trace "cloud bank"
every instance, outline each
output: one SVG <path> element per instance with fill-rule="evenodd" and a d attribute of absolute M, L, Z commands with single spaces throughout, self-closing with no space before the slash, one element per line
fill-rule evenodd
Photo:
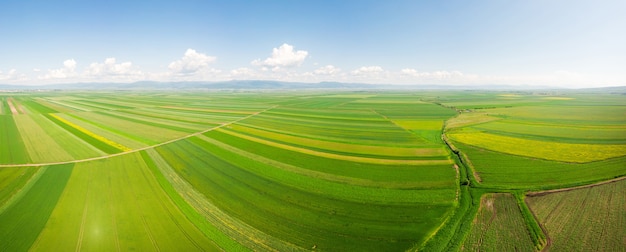
<path fill-rule="evenodd" d="M 146 80 L 153 81 L 214 81 L 237 80 L 273 80 L 280 81 L 313 82 L 329 81 L 380 84 L 488 85 L 493 84 L 524 85 L 536 85 L 570 87 L 625 85 L 626 76 L 597 76 L 571 71 L 561 70 L 539 75 L 481 75 L 452 70 L 421 71 L 411 67 L 392 69 L 378 65 L 365 65 L 345 70 L 333 64 L 325 64 L 319 68 L 318 63 L 304 64 L 311 54 L 305 50 L 296 50 L 293 45 L 285 43 L 272 49 L 269 57 L 250 61 L 251 66 L 242 66 L 223 70 L 216 67 L 217 57 L 189 48 L 177 59 L 165 64 L 166 68 L 155 71 L 146 71 L 129 61 L 119 61 L 114 57 L 109 57 L 100 62 L 83 64 L 72 58 L 63 61 L 55 68 L 44 70 L 36 65 L 29 74 L 15 69 L 0 72 L 0 84 L 36 84 L 86 82 L 129 82 Z"/>
<path fill-rule="evenodd" d="M 216 61 L 216 57 L 212 56 L 209 56 L 205 54 L 196 52 L 196 50 L 192 49 L 187 49 L 182 58 L 178 60 L 172 62 L 167 66 L 172 73 L 182 75 L 191 75 L 201 71 L 211 70 L 209 65 Z"/>
<path fill-rule="evenodd" d="M 262 61 L 260 59 L 252 60 L 251 65 L 269 67 L 274 71 L 279 70 L 282 68 L 289 68 L 299 66 L 302 64 L 308 55 L 308 52 L 301 50 L 295 51 L 293 46 L 286 43 L 277 48 L 273 48 L 271 56 Z"/>

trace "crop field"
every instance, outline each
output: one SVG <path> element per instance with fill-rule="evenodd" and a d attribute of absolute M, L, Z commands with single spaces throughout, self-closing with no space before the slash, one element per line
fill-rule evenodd
<path fill-rule="evenodd" d="M 548 251 L 626 251 L 626 180 L 623 180 L 589 188 L 584 188 L 567 191 L 557 192 L 528 197 L 526 201 L 546 230 L 551 241 Z"/>
<path fill-rule="evenodd" d="M 524 220 L 514 196 L 510 194 L 497 193 L 499 194 L 484 194 L 481 199 L 480 208 L 474 220 L 474 224 L 465 241 L 462 248 L 463 251 L 482 251 L 486 250 L 503 251 L 534 251 L 535 248 L 526 228 Z"/>
<path fill-rule="evenodd" d="M 626 176 L 626 101 L 616 94 L 549 93 L 473 91 L 275 91 L 271 92 L 235 91 L 131 91 L 127 92 L 53 91 L 48 92 L 0 93 L 0 251 L 129 251 L 433 251 L 524 250 L 614 250 L 624 243 L 624 181 L 563 192 L 541 192 L 547 190 L 584 186 Z M 576 197 L 588 203 L 579 206 Z M 592 234 L 577 231 L 590 229 Z"/>
<path fill-rule="evenodd" d="M 545 188 L 571 185 L 603 180 L 626 175 L 626 164 L 624 158 L 626 151 L 626 117 L 625 100 L 612 97 L 572 95 L 568 97 L 562 96 L 558 99 L 547 97 L 520 94 L 515 96 L 505 96 L 505 100 L 514 103 L 503 105 L 494 105 L 489 99 L 460 102 L 450 101 L 447 106 L 463 106 L 462 114 L 447 122 L 446 135 L 465 154 L 477 180 L 485 185 L 505 187 L 511 185 L 524 187 Z M 598 104 L 598 99 L 605 99 L 605 103 Z"/>
<path fill-rule="evenodd" d="M 41 231 L 31 249 L 64 251 L 71 250 L 163 250 L 167 251 L 178 250 L 214 250 L 218 248 L 192 224 L 183 215 L 159 186 L 142 157 L 137 153 L 101 160 L 76 164 L 60 197 L 46 224 Z M 48 167 L 49 171 L 57 167 Z"/>

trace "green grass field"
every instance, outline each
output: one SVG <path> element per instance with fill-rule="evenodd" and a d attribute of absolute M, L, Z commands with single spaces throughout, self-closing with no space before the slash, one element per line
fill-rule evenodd
<path fill-rule="evenodd" d="M 589 188 L 585 188 L 568 191 L 550 193 L 526 198 L 528 204 L 546 230 L 551 242 L 548 248 L 549 251 L 626 251 L 626 180 L 619 181 Z"/>
<path fill-rule="evenodd" d="M 597 183 L 626 176 L 626 100 L 618 94 L 566 92 L 431 91 L 384 91 L 168 92 L 160 91 L 124 92 L 61 92 L 0 94 L 0 251 L 134 250 L 185 251 L 469 251 L 608 250 L 624 250 L 624 180 L 595 187 L 546 193 L 541 190 L 563 189 Z"/>
<path fill-rule="evenodd" d="M 462 251 L 482 251 L 486 250 L 501 251 L 534 251 L 535 249 L 533 242 L 528 234 L 523 217 L 514 196 L 510 194 L 500 194 L 486 194 L 482 196 L 479 210 L 473 222 L 473 226 L 462 246 Z"/>

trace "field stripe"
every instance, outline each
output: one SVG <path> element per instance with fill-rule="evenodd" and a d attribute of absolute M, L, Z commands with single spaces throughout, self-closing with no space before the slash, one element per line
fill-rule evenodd
<path fill-rule="evenodd" d="M 20 133 L 15 121 L 13 115 L 2 115 L 0 118 L 0 150 L 2 150 L 0 153 L 0 163 L 8 164 L 12 164 L 27 163 L 32 161 L 29 156 L 23 140 Z"/>
<path fill-rule="evenodd" d="M 288 164 L 246 151 L 203 135 L 199 135 L 198 138 L 225 150 L 262 163 L 290 172 L 317 179 L 321 179 L 332 182 L 357 186 L 381 188 L 398 189 L 418 189 L 424 187 L 424 183 L 422 181 L 410 182 L 397 182 L 377 181 L 366 179 L 344 176 L 303 168 Z"/>
<path fill-rule="evenodd" d="M 397 147 L 385 146 L 366 145 L 354 144 L 320 140 L 285 134 L 276 133 L 271 131 L 258 129 L 240 124 L 234 124 L 228 128 L 244 133 L 270 139 L 311 148 L 322 149 L 339 152 L 369 155 L 374 155 L 400 157 L 445 157 L 449 155 L 442 147 L 436 148 Z"/>
<path fill-rule="evenodd" d="M 24 195 L 26 193 L 31 189 L 34 184 L 38 181 L 42 174 L 46 171 L 47 168 L 48 167 L 44 166 L 39 168 L 38 169 L 26 183 L 14 194 L 0 206 L 0 215 L 9 207 L 16 202 L 18 202 Z"/>
<path fill-rule="evenodd" d="M 248 115 L 252 113 L 250 112 L 246 112 L 234 110 L 218 109 L 214 109 L 194 108 L 185 107 L 167 106 L 159 106 L 162 108 L 177 110 L 190 111 L 209 112 L 226 113 L 233 114 L 237 114 Z"/>
<path fill-rule="evenodd" d="M 103 156 L 96 157 L 77 160 L 57 162 L 38 163 L 36 164 L 32 163 L 24 164 L 0 164 L 0 168 L 5 167 L 28 167 L 50 165 L 71 164 L 106 159 L 112 157 L 133 153 L 154 148 L 185 139 L 195 136 L 203 134 L 210 131 L 215 130 L 252 117 L 276 107 L 277 106 L 273 106 L 261 111 L 259 111 L 249 115 L 230 122 L 224 123 L 214 127 L 209 128 L 205 130 L 197 132 L 184 136 L 174 139 L 150 146 L 145 147 L 131 150 L 124 152 L 115 153 Z"/>
<path fill-rule="evenodd" d="M 232 217 L 210 202 L 204 195 L 199 192 L 183 178 L 179 176 L 157 151 L 152 149 L 147 151 L 149 155 L 166 178 L 185 200 L 219 230 L 226 235 L 249 248 L 255 248 L 256 250 L 271 251 L 278 251 L 278 247 L 282 248 L 286 251 L 306 251 L 297 246 L 269 235 L 253 227 L 242 221 Z"/>
<path fill-rule="evenodd" d="M 334 159 L 354 162 L 378 164 L 393 165 L 431 165 L 452 164 L 453 161 L 449 159 L 443 160 L 408 160 L 386 159 L 382 159 L 362 157 L 350 156 L 336 154 L 317 151 L 283 144 L 262 139 L 238 133 L 221 128 L 215 130 L 220 132 L 251 141 L 275 147 L 306 154 Z"/>
<path fill-rule="evenodd" d="M 480 132 L 461 132 L 459 133 L 449 133 L 449 138 L 455 141 L 474 146 L 490 150 L 509 154 L 564 162 L 577 163 L 584 163 L 609 159 L 611 158 L 624 156 L 626 152 L 626 145 L 585 144 L 562 143 L 524 139 L 520 138 L 504 136 Z"/>
<path fill-rule="evenodd" d="M 5 210 L 0 216 L 0 250 L 5 251 L 27 251 L 35 241 L 47 222 L 61 195 L 72 172 L 73 166 L 74 165 L 70 164 L 47 169 L 44 173 L 20 200 Z"/>
<path fill-rule="evenodd" d="M 68 126 L 69 127 L 74 129 L 88 137 L 114 148 L 118 150 L 123 152 L 127 152 L 131 150 L 131 149 L 118 143 L 112 141 L 106 138 L 96 134 L 86 129 L 67 120 L 55 114 L 49 114 L 48 117 L 52 119 L 56 122 L 58 122 Z M 101 149 L 102 146 L 95 146 Z"/>
<path fill-rule="evenodd" d="M 16 108 L 15 104 L 13 103 L 14 99 L 12 97 L 8 97 L 10 98 L 7 98 L 7 103 L 9 106 L 10 110 L 13 115 L 18 115 L 19 113 L 17 109 Z"/>

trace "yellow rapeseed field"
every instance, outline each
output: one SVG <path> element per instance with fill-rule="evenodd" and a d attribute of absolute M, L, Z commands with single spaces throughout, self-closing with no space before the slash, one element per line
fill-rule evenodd
<path fill-rule="evenodd" d="M 486 149 L 515 155 L 539 158 L 542 159 L 567 162 L 582 163 L 607 159 L 626 155 L 626 145 L 583 144 L 566 143 L 532 140 L 498 135 L 481 132 L 471 132 L 467 133 L 455 133 L 449 134 L 449 138 L 462 143 L 479 147 Z"/>
<path fill-rule="evenodd" d="M 124 152 L 129 151 L 133 150 L 125 146 L 110 140 L 102 136 L 96 134 L 86 129 L 67 120 L 54 114 L 50 114 L 51 116 L 64 123 L 88 135 L 106 144 L 114 147 Z"/>

